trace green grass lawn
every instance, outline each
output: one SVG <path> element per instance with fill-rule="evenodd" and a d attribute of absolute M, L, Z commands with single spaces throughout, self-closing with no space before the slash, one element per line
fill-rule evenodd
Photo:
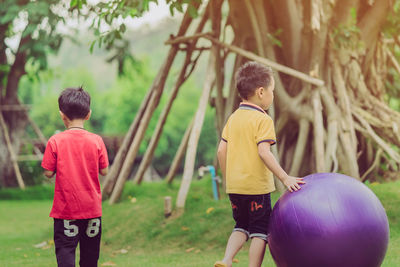
<path fill-rule="evenodd" d="M 221 201 L 213 201 L 210 180 L 207 176 L 204 180 L 193 182 L 186 205 L 185 215 L 175 218 L 165 219 L 163 215 L 164 196 L 171 196 L 176 199 L 178 183 L 169 186 L 163 183 L 144 184 L 140 186 L 135 186 L 128 182 L 121 202 L 111 207 L 107 202 L 103 202 L 103 229 L 101 255 L 98 266 L 200 266 L 213 266 L 214 262 L 223 256 L 226 242 L 232 229 L 233 223 L 228 199 L 224 197 Z M 52 243 L 52 219 L 48 217 L 52 202 L 51 198 L 52 186 L 47 186 L 28 188 L 23 194 L 18 190 L 0 190 L 0 266 L 56 266 L 54 247 Z M 388 184 L 373 184 L 369 187 L 375 192 L 385 206 L 390 222 L 390 240 L 389 247 L 383 266 L 399 266 L 400 258 L 400 181 Z M 248 243 L 237 256 L 238 263 L 233 264 L 237 267 L 247 266 Z M 275 266 L 267 251 L 263 266 Z M 34 248 L 39 243 L 43 243 L 41 248 Z M 273 202 L 277 199 L 278 195 L 274 193 Z M 137 201 L 130 201 L 133 197 Z"/>

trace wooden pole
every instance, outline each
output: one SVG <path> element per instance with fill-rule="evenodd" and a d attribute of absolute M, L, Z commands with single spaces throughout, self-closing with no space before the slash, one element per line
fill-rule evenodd
<path fill-rule="evenodd" d="M 180 43 L 184 43 L 198 39 L 204 37 L 202 38 L 207 38 L 208 35 L 212 33 L 209 32 L 207 33 L 198 33 L 188 36 L 183 36 L 175 37 L 164 42 L 164 44 L 169 45 L 175 45 Z"/>
<path fill-rule="evenodd" d="M 6 123 L 5 123 L 3 115 L 1 111 L 0 112 L 0 124 L 3 130 L 3 132 L 7 146 L 8 149 L 10 154 L 12 163 L 15 173 L 19 187 L 23 190 L 25 189 L 25 185 L 23 180 L 22 177 L 19 167 L 18 168 L 17 158 L 14 152 L 12 147 L 11 142 Z"/>
<path fill-rule="evenodd" d="M 256 41 L 257 50 L 259 54 L 262 58 L 265 58 L 264 48 L 263 35 L 259 25 L 261 23 L 260 22 L 257 18 L 257 16 L 253 7 L 254 3 L 254 1 L 248 0 L 244 0 L 244 2 L 248 12 L 252 28 L 253 28 L 253 35 Z M 263 5 L 258 5 L 261 6 Z"/>
<path fill-rule="evenodd" d="M 348 166 L 348 171 L 349 175 L 358 179 L 360 178 L 358 165 L 357 160 L 357 139 L 355 131 L 354 122 L 352 115 L 351 101 L 347 93 L 345 83 L 338 60 L 332 56 L 333 72 L 333 83 L 336 89 L 337 94 L 338 98 L 338 105 L 342 114 L 341 121 L 340 125 L 339 125 L 341 133 L 339 135 L 340 140 L 341 140 L 340 144 L 343 148 L 343 155 L 344 161 L 342 162 Z"/>
<path fill-rule="evenodd" d="M 325 172 L 325 159 L 324 154 L 325 156 L 324 137 L 324 129 L 322 113 L 322 108 L 321 99 L 319 91 L 314 90 L 312 97 L 312 102 L 314 117 L 314 125 L 313 129 L 314 139 L 314 148 L 316 167 L 316 172 Z"/>
<path fill-rule="evenodd" d="M 0 105 L 0 111 L 27 111 L 29 110 L 31 106 L 30 105 L 18 104 L 10 104 L 6 105 Z"/>
<path fill-rule="evenodd" d="M 161 135 L 168 115 L 172 107 L 174 100 L 175 100 L 179 90 L 182 85 L 187 79 L 193 71 L 197 63 L 198 56 L 194 61 L 191 60 L 192 56 L 195 46 L 196 48 L 197 39 L 188 44 L 186 52 L 186 57 L 177 80 L 174 87 L 169 100 L 163 110 L 160 116 L 155 130 L 149 144 L 147 149 L 136 174 L 134 180 L 135 184 L 140 184 L 143 178 L 145 172 L 150 164 L 154 154 L 157 145 Z M 202 31 L 206 22 L 208 18 L 208 6 L 196 30 L 196 34 L 197 33 Z M 192 66 L 188 72 L 188 69 L 190 65 Z"/>
<path fill-rule="evenodd" d="M 238 47 L 221 42 L 210 36 L 205 37 L 214 43 L 214 44 L 218 45 L 238 54 L 240 54 L 245 57 L 258 62 L 269 66 L 276 70 L 287 74 L 317 86 L 324 86 L 324 81 L 313 77 L 291 68 L 275 62 L 266 58 L 264 58 L 253 53 L 242 49 Z"/>
<path fill-rule="evenodd" d="M 37 125 L 30 117 L 28 114 L 28 111 L 31 107 L 31 105 L 19 104 L 19 102 L 18 100 L 18 104 L 2 105 L 0 105 L 0 112 L 3 111 L 23 111 L 28 121 L 31 125 L 34 131 L 37 135 L 39 138 L 42 145 L 46 146 L 47 142 L 47 140 L 44 136 L 40 129 Z"/>
<path fill-rule="evenodd" d="M 155 83 L 159 86 L 155 86 L 158 90 L 153 93 L 149 102 L 149 105 L 145 111 L 143 116 L 139 123 L 137 131 L 135 136 L 124 160 L 121 170 L 119 174 L 114 188 L 111 194 L 110 198 L 109 203 L 112 204 L 116 203 L 119 198 L 121 194 L 125 183 L 130 173 L 137 154 L 139 150 L 141 142 L 143 138 L 151 118 L 159 102 L 162 92 L 160 89 L 160 85 L 164 86 L 167 74 L 169 71 L 177 52 L 176 48 L 171 49 L 166 61 L 163 67 L 161 68 L 162 72 L 158 73 L 160 74 Z M 162 80 L 160 79 L 164 80 L 161 85 L 157 80 Z"/>
<path fill-rule="evenodd" d="M 151 91 L 154 91 L 149 102 L 149 106 L 145 111 L 142 119 L 140 120 L 137 132 L 130 146 L 118 177 L 114 188 L 111 194 L 109 202 L 110 204 L 114 204 L 120 197 L 122 193 L 123 187 L 129 175 L 144 135 L 152 115 L 159 102 L 169 71 L 175 58 L 179 48 L 178 46 L 172 46 L 170 49 L 167 57 L 152 85 Z M 188 11 L 186 11 L 179 30 L 178 32 L 178 36 L 184 35 L 193 19 L 190 15 Z M 199 3 L 195 1 L 196 8 L 198 9 Z"/>
<path fill-rule="evenodd" d="M 221 134 L 223 129 L 224 121 L 224 101 L 223 97 L 224 75 L 224 62 L 221 56 L 220 51 L 220 47 L 215 45 L 211 47 L 211 53 L 213 53 L 215 58 L 215 67 L 214 65 L 215 70 L 216 84 L 215 88 L 216 92 L 215 105 L 216 115 L 217 129 L 219 134 Z M 221 13 L 222 5 L 223 1 L 219 0 L 212 0 L 211 3 L 211 11 L 212 33 L 215 38 L 219 39 L 220 34 L 221 30 Z"/>
<path fill-rule="evenodd" d="M 236 102 L 239 94 L 238 93 L 235 82 L 235 74 L 237 70 L 242 63 L 243 57 L 240 55 L 236 54 L 235 62 L 233 67 L 231 79 L 230 84 L 229 94 L 226 101 L 224 119 L 224 124 L 227 119 L 233 112 L 234 111 Z"/>
<path fill-rule="evenodd" d="M 389 57 L 393 65 L 399 74 L 400 74 L 400 65 L 393 54 L 391 52 L 389 49 L 390 48 L 385 47 L 385 51 Z"/>
<path fill-rule="evenodd" d="M 167 219 L 172 213 L 172 200 L 171 196 L 166 196 L 164 199 L 164 215 Z"/>
<path fill-rule="evenodd" d="M 192 38 L 205 38 L 209 40 L 214 44 L 227 49 L 235 53 L 247 58 L 269 66 L 276 70 L 294 77 L 317 86 L 324 86 L 324 81 L 311 76 L 291 68 L 283 65 L 271 60 L 262 57 L 238 47 L 237 46 L 224 43 L 212 37 L 209 32 L 208 34 L 204 34 L 200 34 L 195 36 L 185 36 L 184 39 L 186 41 Z M 174 39 L 167 42 L 169 44 L 175 44 L 181 42 L 181 39 L 178 37 Z"/>
<path fill-rule="evenodd" d="M 142 102 L 138 112 L 128 131 L 124 138 L 121 146 L 118 150 L 117 154 L 112 165 L 109 173 L 106 177 L 103 187 L 103 194 L 106 196 L 110 195 L 112 192 L 116 182 L 116 180 L 121 169 L 123 162 L 124 161 L 130 145 L 137 131 L 139 123 L 143 117 L 143 115 L 147 107 L 153 92 L 151 87 L 147 93 L 147 94 Z"/>
<path fill-rule="evenodd" d="M 289 173 L 291 175 L 297 176 L 299 173 L 300 168 L 303 160 L 304 152 L 306 147 L 308 135 L 309 133 L 310 125 L 309 121 L 305 119 L 301 119 L 299 123 L 299 132 L 297 140 L 296 148 L 295 149 L 293 159 Z"/>
<path fill-rule="evenodd" d="M 18 162 L 25 161 L 42 161 L 43 157 L 44 156 L 36 155 L 18 155 L 17 160 Z"/>
<path fill-rule="evenodd" d="M 177 208 L 183 210 L 191 182 L 194 170 L 195 158 L 196 155 L 198 142 L 203 124 L 204 119 L 207 105 L 210 94 L 215 77 L 214 69 L 213 67 L 215 63 L 215 58 L 213 53 L 210 53 L 209 61 L 207 67 L 207 71 L 202 95 L 200 99 L 198 109 L 195 116 L 193 128 L 189 137 L 188 146 L 186 154 L 184 171 L 180 189 L 178 193 L 177 202 Z"/>
<path fill-rule="evenodd" d="M 47 144 L 47 140 L 44 136 L 40 129 L 37 125 L 30 117 L 26 111 L 26 116 L 28 120 L 36 134 L 39 138 L 39 139 L 42 144 L 42 145 L 46 146 Z"/>
<path fill-rule="evenodd" d="M 134 179 L 134 183 L 140 184 L 143 178 L 145 172 L 150 164 L 153 157 L 154 152 L 159 140 L 164 126 L 168 115 L 172 107 L 172 105 L 176 97 L 181 86 L 186 79 L 185 75 L 188 65 L 190 61 L 190 56 L 187 55 L 184 65 L 181 70 L 180 74 L 173 89 L 170 97 L 160 116 L 155 129 L 152 137 L 142 160 L 140 164 L 137 172 Z"/>
<path fill-rule="evenodd" d="M 394 160 L 398 163 L 400 163 L 400 153 L 397 152 L 393 149 L 392 149 L 390 144 L 389 144 L 379 136 L 378 136 L 372 128 L 365 119 L 355 112 L 351 113 L 355 116 L 360 123 L 365 129 L 367 133 L 380 147 L 381 148 Z M 360 131 L 362 131 L 362 128 L 358 127 L 356 128 Z"/>
<path fill-rule="evenodd" d="M 182 159 L 187 146 L 191 131 L 193 126 L 194 120 L 192 120 L 190 124 L 188 126 L 185 132 L 179 147 L 176 153 L 168 173 L 166 177 L 166 181 L 170 184 L 171 184 L 179 167 L 180 163 Z"/>

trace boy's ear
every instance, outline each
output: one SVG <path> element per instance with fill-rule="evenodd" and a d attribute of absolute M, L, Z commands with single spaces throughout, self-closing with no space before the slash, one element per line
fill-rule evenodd
<path fill-rule="evenodd" d="M 264 92 L 264 88 L 263 87 L 259 87 L 258 89 L 257 87 L 256 93 L 258 97 L 262 97 L 262 95 Z"/>
<path fill-rule="evenodd" d="M 89 120 L 91 116 L 92 111 L 90 108 L 90 110 L 86 117 L 85 116 L 85 120 Z"/>
<path fill-rule="evenodd" d="M 59 111 L 60 115 L 62 120 L 65 120 L 66 116 L 62 111 Z"/>

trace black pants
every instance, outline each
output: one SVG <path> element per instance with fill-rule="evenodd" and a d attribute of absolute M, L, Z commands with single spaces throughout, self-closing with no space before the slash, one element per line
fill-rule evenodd
<path fill-rule="evenodd" d="M 240 231 L 246 234 L 249 238 L 257 237 L 267 241 L 269 223 L 271 211 L 271 203 L 270 194 L 255 195 L 228 194 L 231 202 L 233 217 L 236 223 L 234 231 Z"/>
<path fill-rule="evenodd" d="M 81 267 L 96 267 L 99 258 L 101 234 L 101 217 L 100 218 L 72 220 L 54 219 L 54 235 L 55 249 L 57 261 L 59 267 L 75 267 L 75 253 L 78 242 L 80 245 L 80 259 L 79 263 Z"/>

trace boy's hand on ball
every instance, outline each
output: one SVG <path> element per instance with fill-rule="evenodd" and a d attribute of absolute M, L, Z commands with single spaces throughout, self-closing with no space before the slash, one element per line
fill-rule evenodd
<path fill-rule="evenodd" d="M 288 176 L 284 181 L 284 184 L 290 192 L 292 192 L 300 190 L 301 188 L 300 184 L 305 184 L 306 182 L 302 179 L 304 178 L 300 178 L 292 176 Z"/>

